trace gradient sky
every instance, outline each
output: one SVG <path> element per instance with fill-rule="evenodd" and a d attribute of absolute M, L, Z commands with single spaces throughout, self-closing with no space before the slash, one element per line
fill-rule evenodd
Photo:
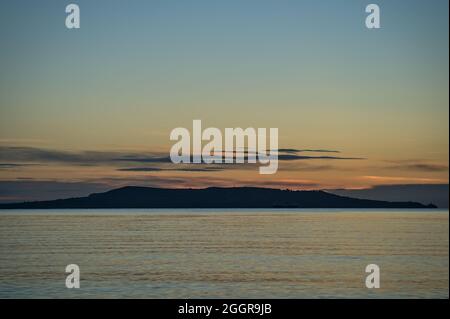
<path fill-rule="evenodd" d="M 363 188 L 375 185 L 448 183 L 449 84 L 448 1 L 355 1 L 247 0 L 74 1 L 81 8 L 81 30 L 65 29 L 65 7 L 70 1 L 15 1 L 0 2 L 0 200 L 22 199 L 29 185 L 53 185 L 56 190 L 66 184 L 80 192 L 130 184 L 176 187 L 188 187 L 254 185 L 302 189 L 333 188 Z M 259 176 L 257 167 L 178 168 L 158 159 L 167 156 L 171 145 L 169 134 L 174 127 L 192 127 L 192 119 L 200 119 L 206 127 L 279 127 L 279 147 L 301 150 L 324 150 L 340 152 L 295 152 L 296 159 L 281 161 L 279 173 L 269 176 Z M 368 30 L 365 26 L 365 6 L 373 2 L 381 7 L 381 30 Z M 324 155 L 331 157 L 327 159 L 316 158 Z M 50 198 L 60 194 L 50 192 Z"/>

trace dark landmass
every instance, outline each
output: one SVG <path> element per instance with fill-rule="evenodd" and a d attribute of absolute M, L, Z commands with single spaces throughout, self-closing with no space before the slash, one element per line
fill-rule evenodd
<path fill-rule="evenodd" d="M 405 185 L 380 185 L 365 189 L 331 189 L 326 191 L 337 195 L 350 197 L 354 198 L 374 200 L 395 201 L 407 201 L 412 198 L 416 201 L 424 204 L 427 203 L 432 203 L 440 208 L 449 208 L 449 184 L 407 184 Z"/>
<path fill-rule="evenodd" d="M 341 196 L 321 191 L 295 191 L 252 187 L 222 188 L 214 187 L 202 189 L 169 189 L 129 186 L 101 193 L 95 193 L 85 197 L 32 202 L 0 204 L 0 209 L 51 209 L 82 208 L 436 208 L 434 204 L 425 205 L 414 202 L 392 202 L 375 200 L 359 199 Z"/>

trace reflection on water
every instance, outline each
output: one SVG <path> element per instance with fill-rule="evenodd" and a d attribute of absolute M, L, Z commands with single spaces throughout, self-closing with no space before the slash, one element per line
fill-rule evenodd
<path fill-rule="evenodd" d="M 448 211 L 426 210 L 407 211 L 379 210 L 127 210 L 75 210 L 41 211 L 0 211 L 0 298 L 13 297 L 140 298 L 324 298 L 355 297 L 359 298 L 424 297 L 449 298 L 449 218 Z M 370 290 L 365 287 L 365 266 L 371 262 L 381 267 L 381 289 Z M 81 271 L 81 289 L 65 289 L 65 266 L 72 263 L 79 264 Z"/>

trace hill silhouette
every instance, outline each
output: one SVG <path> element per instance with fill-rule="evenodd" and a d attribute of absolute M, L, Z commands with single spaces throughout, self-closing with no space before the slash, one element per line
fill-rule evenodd
<path fill-rule="evenodd" d="M 350 198 L 321 191 L 295 191 L 264 188 L 247 187 L 227 188 L 214 187 L 202 189 L 172 189 L 129 186 L 100 193 L 95 193 L 85 197 L 32 202 L 1 204 L 0 209 L 48 209 L 71 208 L 437 208 L 433 204 L 425 205 L 414 202 L 393 202 Z"/>

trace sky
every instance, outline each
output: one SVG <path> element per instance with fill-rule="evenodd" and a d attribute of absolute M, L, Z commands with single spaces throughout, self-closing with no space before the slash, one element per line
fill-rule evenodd
<path fill-rule="evenodd" d="M 74 1 L 81 10 L 81 29 L 65 28 L 65 8 L 71 1 L 1 1 L 0 9 L 0 201 L 56 198 L 71 195 L 81 195 L 125 185 L 143 185 L 163 187 L 254 186 L 298 189 L 359 189 L 382 185 L 425 184 L 448 184 L 449 85 L 448 0 L 374 1 L 381 8 L 381 29 L 370 30 L 365 27 L 365 8 L 369 1 L 233 0 Z M 187 165 L 177 166 L 166 160 L 173 142 L 169 140 L 170 131 L 178 126 L 192 129 L 193 119 L 201 119 L 204 127 L 279 128 L 280 168 L 276 174 L 263 177 L 253 165 Z"/>

